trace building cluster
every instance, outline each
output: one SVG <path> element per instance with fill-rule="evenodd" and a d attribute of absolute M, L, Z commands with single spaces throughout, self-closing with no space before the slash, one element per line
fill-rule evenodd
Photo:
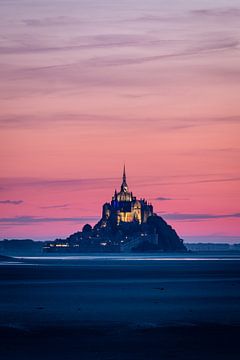
<path fill-rule="evenodd" d="M 111 202 L 103 204 L 102 216 L 99 222 L 93 227 L 87 223 L 82 230 L 71 235 L 66 239 L 57 239 L 52 242 L 47 242 L 44 247 L 44 252 L 107 252 L 151 251 L 181 251 L 185 250 L 183 242 L 172 228 L 160 217 L 153 212 L 153 206 L 144 199 L 138 199 L 130 192 L 127 184 L 125 166 L 124 167 L 121 187 L 119 192 L 115 191 Z"/>

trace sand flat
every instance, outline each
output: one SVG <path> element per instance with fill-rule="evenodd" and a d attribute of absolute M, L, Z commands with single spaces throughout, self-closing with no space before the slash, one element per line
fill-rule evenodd
<path fill-rule="evenodd" d="M 168 260 L 162 261 L 146 260 L 138 261 L 106 260 L 100 262 L 96 259 L 80 260 L 68 259 L 64 261 L 60 259 L 28 259 L 20 265 L 6 264 L 0 267 L 0 321 L 2 345 L 0 351 L 1 359 L 79 359 L 154 359 L 161 356 L 165 358 L 194 359 L 207 358 L 236 359 L 237 339 L 239 335 L 240 323 L 240 263 L 238 259 L 210 261 L 181 260 L 175 261 Z M 39 352 L 33 354 L 37 347 Z M 216 338 L 219 345 L 216 349 Z"/>

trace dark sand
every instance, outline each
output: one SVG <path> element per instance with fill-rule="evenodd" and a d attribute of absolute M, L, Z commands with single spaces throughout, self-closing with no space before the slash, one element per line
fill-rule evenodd
<path fill-rule="evenodd" d="M 54 260 L 30 260 L 24 265 L 5 264 L 0 266 L 0 359 L 32 360 L 45 359 L 119 359 L 123 360 L 164 359 L 239 359 L 240 353 L 239 341 L 240 335 L 240 260 L 198 261 L 128 261 L 70 260 L 66 261 Z"/>

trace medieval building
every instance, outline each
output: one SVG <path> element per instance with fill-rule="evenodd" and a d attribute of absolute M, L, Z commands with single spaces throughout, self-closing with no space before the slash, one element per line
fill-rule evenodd
<path fill-rule="evenodd" d="M 149 216 L 153 216 L 153 209 L 152 205 L 147 203 L 145 199 L 138 199 L 129 191 L 126 179 L 126 171 L 124 166 L 122 181 L 120 192 L 115 191 L 111 203 L 106 203 L 103 205 L 102 218 L 102 226 L 107 223 L 108 220 L 111 219 L 117 224 L 128 222 L 128 223 L 135 222 L 139 224 L 146 223 Z"/>
<path fill-rule="evenodd" d="M 153 212 L 153 206 L 144 199 L 137 199 L 129 190 L 126 177 L 126 171 L 124 165 L 121 188 L 119 192 L 115 191 L 111 201 L 104 204 L 102 211 L 102 217 L 93 227 L 88 224 L 84 225 L 82 231 L 78 231 L 65 239 L 56 239 L 55 241 L 46 243 L 43 250 L 47 252 L 105 252 L 117 252 L 121 251 L 125 252 L 134 251 L 185 251 L 186 249 L 182 241 L 172 227 L 166 223 L 166 221 Z"/>

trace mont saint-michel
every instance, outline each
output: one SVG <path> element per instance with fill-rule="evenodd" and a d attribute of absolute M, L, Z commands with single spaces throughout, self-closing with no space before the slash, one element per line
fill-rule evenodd
<path fill-rule="evenodd" d="M 82 230 L 75 233 L 64 239 L 57 239 L 52 242 L 48 242 L 44 247 L 44 252 L 86 252 L 90 251 L 111 252 L 152 251 L 186 251 L 183 241 L 172 227 L 161 217 L 154 213 L 153 207 L 148 201 L 143 198 L 137 199 L 129 189 L 127 182 L 126 171 L 124 166 L 120 191 L 115 190 L 110 202 L 105 203 L 102 208 L 102 216 L 99 222 L 94 226 L 87 224 L 83 226 Z"/>

